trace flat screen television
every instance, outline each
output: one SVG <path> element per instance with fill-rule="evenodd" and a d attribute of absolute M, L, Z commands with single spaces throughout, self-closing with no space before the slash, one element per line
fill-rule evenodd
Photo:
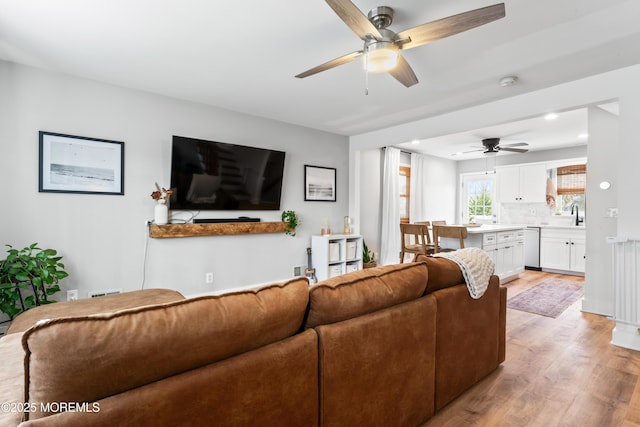
<path fill-rule="evenodd" d="M 170 201 L 170 209 L 175 210 L 279 210 L 280 206 L 285 157 L 285 152 L 273 150 L 191 138 L 173 135 L 172 144 L 171 169 L 171 188 L 173 192 Z"/>

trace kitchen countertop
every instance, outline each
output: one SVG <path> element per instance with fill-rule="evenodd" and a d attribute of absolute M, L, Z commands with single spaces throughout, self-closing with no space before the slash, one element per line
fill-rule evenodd
<path fill-rule="evenodd" d="M 540 224 L 538 225 L 528 225 L 531 227 L 536 227 L 552 229 L 568 229 L 583 230 L 587 229 L 585 225 L 574 226 L 576 225 L 558 225 L 544 224 Z"/>
<path fill-rule="evenodd" d="M 538 227 L 542 229 L 557 229 L 580 230 L 585 230 L 587 226 L 583 225 L 576 226 L 572 225 L 539 224 L 483 224 L 479 226 L 467 226 L 467 230 L 468 234 L 477 234 L 491 232 L 507 231 L 523 229 L 529 227 Z"/>
<path fill-rule="evenodd" d="M 479 234 L 491 232 L 496 232 L 518 230 L 523 229 L 527 226 L 522 225 L 506 224 L 483 224 L 479 226 L 467 226 L 467 230 L 468 234 Z"/>

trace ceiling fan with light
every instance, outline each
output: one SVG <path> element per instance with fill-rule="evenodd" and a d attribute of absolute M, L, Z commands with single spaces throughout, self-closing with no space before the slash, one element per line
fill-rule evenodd
<path fill-rule="evenodd" d="M 500 145 L 500 138 L 487 138 L 482 140 L 483 147 L 475 150 L 472 150 L 460 153 L 460 154 L 464 154 L 474 152 L 482 151 L 486 155 L 494 155 L 501 151 L 506 151 L 520 153 L 524 153 L 528 152 L 528 148 L 515 148 L 518 147 L 528 147 L 528 143 L 524 142 L 513 143 Z"/>
<path fill-rule="evenodd" d="M 394 10 L 387 6 L 382 6 L 372 9 L 366 17 L 350 0 L 325 0 L 328 4 L 345 23 L 365 44 L 362 49 L 342 56 L 310 69 L 294 77 L 304 78 L 350 62 L 363 55 L 365 70 L 372 72 L 387 72 L 406 87 L 414 86 L 418 80 L 412 68 L 404 58 L 399 51 L 416 47 L 433 41 L 451 36 L 491 22 L 504 17 L 505 13 L 504 3 L 497 4 L 454 15 L 424 24 L 396 33 L 387 28 L 393 21 Z"/>

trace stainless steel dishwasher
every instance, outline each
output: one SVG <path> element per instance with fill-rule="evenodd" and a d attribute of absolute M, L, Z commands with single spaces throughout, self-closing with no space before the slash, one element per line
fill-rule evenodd
<path fill-rule="evenodd" d="M 525 228 L 524 239 L 524 257 L 525 269 L 536 270 L 540 271 L 540 227 L 532 227 L 528 226 Z"/>

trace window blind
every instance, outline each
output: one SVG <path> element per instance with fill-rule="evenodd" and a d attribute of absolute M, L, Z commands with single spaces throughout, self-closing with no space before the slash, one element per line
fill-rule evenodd
<path fill-rule="evenodd" d="M 580 165 L 575 165 L 560 167 L 557 168 L 557 195 L 568 194 L 580 194 L 585 192 L 586 182 L 586 164 L 578 164 Z"/>

